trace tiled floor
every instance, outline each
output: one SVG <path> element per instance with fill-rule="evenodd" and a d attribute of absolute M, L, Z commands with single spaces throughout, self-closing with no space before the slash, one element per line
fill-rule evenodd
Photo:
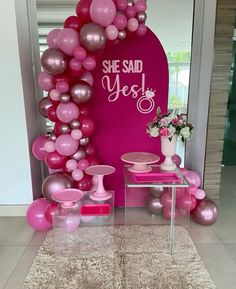
<path fill-rule="evenodd" d="M 228 167 L 223 169 L 222 190 L 221 199 L 219 205 L 219 218 L 216 224 L 210 227 L 203 227 L 191 222 L 190 233 L 205 264 L 218 289 L 236 289 L 236 177 L 236 167 Z M 25 278 L 39 247 L 42 243 L 46 233 L 36 233 L 26 225 L 25 218 L 0 218 L 0 289 L 21 289 Z"/>

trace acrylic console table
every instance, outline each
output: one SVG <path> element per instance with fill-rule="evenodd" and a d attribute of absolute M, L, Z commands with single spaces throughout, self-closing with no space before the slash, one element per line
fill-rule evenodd
<path fill-rule="evenodd" d="M 162 215 L 149 215 L 146 208 L 132 208 L 125 206 L 125 225 L 140 224 L 140 220 L 143 225 L 152 225 L 165 226 L 165 231 L 168 225 L 169 226 L 168 247 L 168 251 L 172 256 L 173 252 L 174 239 L 175 231 L 175 224 L 181 226 L 189 227 L 190 217 L 190 212 L 182 212 L 177 218 L 176 203 L 176 192 L 178 196 L 187 189 L 190 185 L 178 167 L 174 172 L 162 172 L 160 169 L 160 165 L 149 165 L 152 169 L 151 173 L 145 174 L 146 173 L 136 174 L 132 173 L 129 169 L 131 165 L 124 165 L 123 170 L 124 168 L 125 199 L 127 199 L 127 194 L 132 194 L 132 198 L 135 199 L 135 195 L 144 193 L 144 191 L 147 192 L 147 190 L 152 191 L 168 192 L 170 197 L 169 204 L 170 216 L 170 220 L 166 220 Z"/>

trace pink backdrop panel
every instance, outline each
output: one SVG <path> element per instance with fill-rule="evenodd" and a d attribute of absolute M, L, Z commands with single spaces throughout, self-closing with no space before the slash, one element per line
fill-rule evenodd
<path fill-rule="evenodd" d="M 162 46 L 155 34 L 149 29 L 147 33 L 144 37 L 136 37 L 132 39 L 128 39 L 111 48 L 106 49 L 101 60 L 98 63 L 94 77 L 94 94 L 90 103 L 91 113 L 96 123 L 97 129 L 93 141 L 97 148 L 98 155 L 103 163 L 111 165 L 116 168 L 116 173 L 111 176 L 106 176 L 106 188 L 115 190 L 115 202 L 116 206 L 124 206 L 124 183 L 122 163 L 120 159 L 121 155 L 128 152 L 137 151 L 145 151 L 155 153 L 160 155 L 160 140 L 150 138 L 146 132 L 147 123 L 155 116 L 156 109 L 159 105 L 163 113 L 167 111 L 168 93 L 168 66 L 166 56 Z"/>

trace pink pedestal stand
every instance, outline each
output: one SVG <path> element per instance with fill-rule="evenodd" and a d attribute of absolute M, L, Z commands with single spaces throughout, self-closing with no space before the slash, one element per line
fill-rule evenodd
<path fill-rule="evenodd" d="M 108 192 L 104 189 L 103 180 L 103 179 L 105 175 L 109 175 L 115 172 L 115 168 L 111 166 L 103 165 L 94 165 L 96 166 L 91 166 L 88 168 L 87 168 L 85 172 L 89 175 L 95 176 L 95 174 L 98 178 L 98 185 L 96 191 L 95 191 L 90 194 L 90 198 L 93 200 L 98 201 L 102 201 L 110 199 L 112 196 L 112 194 Z"/>
<path fill-rule="evenodd" d="M 127 163 L 133 164 L 133 166 L 127 169 L 131 172 L 134 173 L 147 173 L 151 171 L 153 169 L 147 164 L 152 164 L 158 162 L 160 158 L 160 157 L 155 154 L 146 152 L 130 152 L 121 156 L 121 160 Z"/>
<path fill-rule="evenodd" d="M 72 189 L 68 188 L 70 189 L 64 189 L 56 192 L 52 194 L 52 199 L 59 203 L 61 203 L 61 207 L 64 208 L 72 208 L 78 200 L 80 200 L 84 195 L 84 193 L 80 190 L 76 189 Z"/>

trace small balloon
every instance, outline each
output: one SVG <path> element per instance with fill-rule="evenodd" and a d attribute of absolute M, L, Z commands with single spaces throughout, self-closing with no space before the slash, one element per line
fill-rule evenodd
<path fill-rule="evenodd" d="M 196 199 L 201 200 L 203 200 L 204 199 L 206 195 L 205 191 L 201 190 L 202 189 L 197 189 L 194 195 L 196 198 Z"/>
<path fill-rule="evenodd" d="M 85 147 L 85 151 L 87 155 L 92 155 L 93 157 L 96 153 L 96 149 L 95 146 L 91 143 L 89 144 Z"/>
<path fill-rule="evenodd" d="M 45 71 L 44 71 L 40 73 L 39 72 L 38 79 L 38 83 L 41 88 L 46 91 L 49 91 L 53 89 L 54 87 L 55 89 L 55 80 L 53 76 Z"/>
<path fill-rule="evenodd" d="M 56 114 L 57 106 L 55 105 L 53 105 L 49 107 L 48 110 L 48 119 L 53 122 L 57 122 L 58 121 L 57 112 Z"/>
<path fill-rule="evenodd" d="M 128 30 L 132 32 L 136 31 L 137 30 L 139 26 L 138 21 L 136 18 L 130 18 L 128 21 L 127 26 Z"/>
<path fill-rule="evenodd" d="M 188 171 L 185 177 L 186 177 L 187 181 L 191 184 L 196 186 L 197 188 L 199 187 L 201 183 L 201 179 L 199 175 L 196 172 L 192 171 Z"/>
<path fill-rule="evenodd" d="M 116 26 L 114 25 L 110 25 L 106 27 L 106 34 L 108 39 L 111 40 L 115 40 L 118 36 L 118 30 Z"/>
<path fill-rule="evenodd" d="M 71 159 L 67 161 L 66 164 L 66 168 L 70 171 L 74 171 L 77 167 L 77 161 L 73 159 Z"/>
<path fill-rule="evenodd" d="M 84 175 L 83 171 L 79 169 L 74 169 L 72 173 L 72 178 L 76 181 L 81 181 L 83 179 Z"/>
<path fill-rule="evenodd" d="M 88 137 L 84 137 L 86 138 L 81 138 L 79 141 L 80 146 L 84 146 L 83 147 L 87 145 L 88 145 L 88 144 L 90 140 Z"/>
<path fill-rule="evenodd" d="M 41 63 L 44 70 L 53 75 L 57 75 L 61 74 L 66 70 L 68 66 L 68 62 L 66 57 L 64 53 L 58 49 L 53 48 L 49 48 L 44 51 L 41 57 Z"/>
<path fill-rule="evenodd" d="M 79 17 L 75 16 L 69 16 L 69 18 L 68 16 L 64 22 L 64 28 L 71 28 L 75 30 L 79 31 L 83 24 L 83 23 L 80 19 Z"/>
<path fill-rule="evenodd" d="M 56 203 L 50 203 L 45 209 L 44 214 L 47 221 L 52 224 L 53 223 L 53 219 L 58 209 L 58 204 Z"/>
<path fill-rule="evenodd" d="M 59 33 L 62 30 L 60 29 L 55 29 L 51 30 L 48 34 L 47 39 L 47 43 L 49 48 L 58 48 L 57 43 L 57 37 Z"/>
<path fill-rule="evenodd" d="M 87 82 L 83 81 L 79 81 L 78 83 L 74 85 L 71 89 L 71 94 L 74 102 L 78 104 L 84 103 L 88 101 L 91 97 L 93 92 L 92 88 Z"/>
<path fill-rule="evenodd" d="M 130 6 L 134 6 L 134 1 L 132 0 L 127 0 L 127 5 Z"/>
<path fill-rule="evenodd" d="M 60 91 L 59 91 L 56 89 L 52 89 L 49 94 L 50 100 L 56 102 L 60 101 L 59 100 L 60 95 L 61 95 Z"/>
<path fill-rule="evenodd" d="M 68 103 L 70 100 L 70 95 L 68 94 L 61 94 L 59 98 L 59 101 L 63 103 Z"/>
<path fill-rule="evenodd" d="M 70 69 L 74 71 L 81 71 L 82 69 L 82 62 L 76 59 L 77 58 L 72 58 L 69 63 Z"/>
<path fill-rule="evenodd" d="M 135 18 L 137 12 L 135 8 L 136 7 L 130 6 L 128 7 L 127 7 L 126 11 L 126 15 L 128 19 L 133 18 Z"/>
<path fill-rule="evenodd" d="M 77 140 L 80 140 L 81 139 L 83 135 L 81 130 L 77 129 L 73 129 L 71 132 L 72 139 L 73 138 Z"/>
<path fill-rule="evenodd" d="M 92 184 L 91 177 L 87 175 L 84 175 L 83 179 L 77 182 L 76 183 L 76 188 L 77 188 L 83 191 L 87 191 L 91 188 Z"/>
<path fill-rule="evenodd" d="M 87 71 L 91 71 L 95 69 L 96 67 L 96 61 L 94 57 L 90 56 L 89 56 L 85 58 L 82 63 L 85 70 L 86 69 Z"/>
<path fill-rule="evenodd" d="M 61 124 L 59 129 L 62 134 L 67 134 L 71 132 L 71 130 L 68 124 Z"/>
<path fill-rule="evenodd" d="M 122 30 L 118 32 L 118 39 L 120 40 L 124 40 L 126 37 L 126 31 L 124 30 Z"/>
<path fill-rule="evenodd" d="M 116 6 L 118 10 L 123 11 L 127 8 L 128 4 L 126 0 L 117 0 L 116 2 Z"/>
<path fill-rule="evenodd" d="M 80 121 L 76 120 L 72 120 L 70 123 L 71 130 L 72 129 L 78 129 L 79 128 L 81 124 Z M 81 109 L 80 112 L 81 114 Z"/>
<path fill-rule="evenodd" d="M 77 31 L 73 30 L 75 29 L 68 28 L 64 28 L 58 33 L 57 40 L 57 44 L 58 46 L 66 55 L 73 56 L 73 52 L 76 47 L 79 46 L 79 37 Z"/>
<path fill-rule="evenodd" d="M 164 192 L 161 197 L 160 200 L 162 205 L 166 208 L 171 208 L 172 204 L 172 198 L 171 194 L 167 193 L 169 192 Z"/>
<path fill-rule="evenodd" d="M 47 136 L 39 136 L 39 138 L 38 136 L 34 142 L 33 141 L 32 148 L 32 153 L 35 158 L 42 161 L 42 159 L 43 161 L 45 156 L 46 152 L 45 154 L 44 144 L 47 142 L 48 138 Z"/>
<path fill-rule="evenodd" d="M 78 163 L 78 168 L 83 171 L 85 171 L 89 166 L 90 165 L 88 160 L 86 159 L 81 159 Z"/>
<path fill-rule="evenodd" d="M 79 46 L 75 48 L 74 51 L 74 56 L 76 59 L 81 61 L 85 59 L 87 55 L 86 51 L 83 47 Z"/>
<path fill-rule="evenodd" d="M 154 196 L 150 197 L 147 203 L 147 209 L 149 213 L 154 214 L 161 214 L 163 207 L 163 205 L 160 200 L 160 197 L 157 197 Z"/>
<path fill-rule="evenodd" d="M 116 26 L 118 30 L 124 30 L 126 28 L 127 24 L 127 17 L 122 13 L 118 13 L 115 18 L 113 22 L 114 26 Z"/>
<path fill-rule="evenodd" d="M 147 14 L 145 12 L 141 11 L 137 13 L 136 17 L 139 23 L 144 23 L 145 22 L 147 18 Z"/>
<path fill-rule="evenodd" d="M 152 187 L 149 189 L 151 194 L 154 196 L 159 196 L 164 192 L 164 188 L 162 187 Z"/>
<path fill-rule="evenodd" d="M 181 157 L 177 154 L 176 154 L 172 157 L 172 161 L 179 167 L 180 166 L 182 161 Z"/>
<path fill-rule="evenodd" d="M 137 12 L 143 12 L 147 10 L 147 5 L 145 0 L 137 0 L 134 5 L 134 8 L 135 6 Z"/>
<path fill-rule="evenodd" d="M 78 161 L 86 157 L 86 154 L 84 150 L 83 149 L 79 149 L 78 151 L 74 153 L 71 157 L 72 158 L 77 161 Z"/>
<path fill-rule="evenodd" d="M 68 158 L 59 154 L 55 151 L 46 154 L 44 160 L 47 166 L 51 169 L 60 169 L 64 167 L 66 163 L 67 159 Z"/>
<path fill-rule="evenodd" d="M 78 141 L 72 138 L 70 134 L 63 134 L 57 137 L 59 138 L 56 139 L 55 146 L 56 150 L 60 155 L 64 156 L 68 156 L 72 155 L 77 151 L 78 147 Z"/>
<path fill-rule="evenodd" d="M 48 117 L 48 111 L 49 107 L 53 106 L 52 105 L 52 102 L 46 97 L 45 97 L 41 99 L 38 104 L 38 108 L 41 115 L 45 117 Z"/>
<path fill-rule="evenodd" d="M 83 81 L 87 82 L 90 86 L 93 86 L 94 81 L 93 80 L 93 75 L 90 73 L 92 72 L 86 71 L 81 77 L 80 79 Z"/>
<path fill-rule="evenodd" d="M 55 145 L 54 141 L 46 141 L 44 144 L 44 150 L 47 152 L 54 152 L 55 150 Z"/>

